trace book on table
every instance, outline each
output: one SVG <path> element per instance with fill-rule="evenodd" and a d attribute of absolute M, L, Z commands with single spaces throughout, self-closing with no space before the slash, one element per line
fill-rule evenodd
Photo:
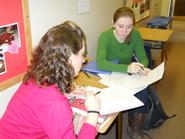
<path fill-rule="evenodd" d="M 82 68 L 82 72 L 83 71 L 95 74 L 107 74 L 109 75 L 113 72 L 110 71 L 98 69 L 97 66 L 96 60 L 93 60 L 89 62 Z M 110 61 L 110 62 L 116 64 L 120 62 L 117 60 L 112 60 L 114 61 Z"/>

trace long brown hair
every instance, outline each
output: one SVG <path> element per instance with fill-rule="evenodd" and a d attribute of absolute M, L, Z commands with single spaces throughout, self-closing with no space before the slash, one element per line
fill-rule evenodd
<path fill-rule="evenodd" d="M 70 21 L 69 21 L 64 22 L 64 23 L 54 27 L 49 30 L 41 39 L 33 54 L 33 57 L 31 61 L 31 64 L 28 69 L 27 73 L 23 80 L 26 84 L 29 79 L 33 79 L 36 83 L 37 84 L 41 86 L 49 86 L 55 84 L 57 84 L 61 91 L 65 93 L 69 93 L 72 89 L 73 80 L 74 76 L 74 69 L 72 65 L 70 64 L 69 59 L 72 53 L 76 55 L 85 44 L 85 48 L 86 46 L 86 39 L 84 34 L 80 27 L 78 26 L 74 23 Z"/>
<path fill-rule="evenodd" d="M 113 16 L 113 19 L 114 25 L 116 21 L 121 17 L 129 17 L 133 19 L 133 23 L 135 23 L 135 15 L 133 11 L 128 7 L 120 7 L 120 8 L 116 10 Z"/>

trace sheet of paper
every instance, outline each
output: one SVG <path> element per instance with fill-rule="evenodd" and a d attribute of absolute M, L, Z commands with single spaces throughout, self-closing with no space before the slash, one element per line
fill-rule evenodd
<path fill-rule="evenodd" d="M 90 90 L 96 92 L 101 90 L 101 93 L 98 94 L 99 99 L 100 97 L 101 102 L 101 106 L 100 113 L 101 115 L 105 115 L 113 113 L 122 111 L 127 110 L 134 108 L 139 107 L 144 105 L 141 101 L 131 94 L 130 95 L 129 90 L 123 88 L 121 89 L 116 88 L 112 87 L 107 88 L 103 89 L 99 89 L 92 87 L 87 87 L 87 90 Z"/>
<path fill-rule="evenodd" d="M 112 74 L 110 75 L 99 74 L 99 75 L 101 78 L 101 80 L 99 82 L 107 86 L 116 88 L 121 90 L 123 89 L 125 89 L 130 90 L 125 92 L 133 95 L 146 88 L 148 85 L 143 86 L 135 88 L 130 88 L 124 85 L 128 82 L 127 81 L 130 77 L 131 76 L 125 73 L 116 72 L 112 72 Z"/>
<path fill-rule="evenodd" d="M 125 83 L 124 86 L 128 88 L 133 89 L 140 88 L 140 87 L 149 85 L 161 79 L 164 73 L 164 62 L 162 63 L 158 66 L 149 72 L 147 76 L 135 75 L 130 76 Z"/>
<path fill-rule="evenodd" d="M 107 89 L 103 89 L 102 92 L 97 96 L 100 98 L 101 102 L 101 106 L 100 113 L 103 115 L 109 114 L 122 111 L 127 110 L 134 108 L 139 107 L 144 105 L 141 101 L 134 96 L 128 93 L 123 92 L 128 90 L 126 90 L 122 89 L 122 90 L 114 88 L 105 88 Z"/>
<path fill-rule="evenodd" d="M 99 82 L 104 84 L 108 86 L 122 86 L 124 83 L 125 85 L 125 83 L 129 77 L 129 75 L 125 73 L 117 72 L 112 72 L 112 74 L 110 75 L 98 74 L 101 78 L 101 80 Z"/>
<path fill-rule="evenodd" d="M 124 88 L 129 89 L 131 94 L 134 94 L 140 91 L 145 88 L 149 85 L 161 79 L 163 75 L 164 71 L 164 62 L 155 68 L 156 69 L 151 70 L 147 76 L 136 75 L 132 74 L 131 76 L 127 74 L 118 72 L 112 72 L 112 74 L 110 75 L 101 75 L 100 73 L 101 80 L 99 82 L 108 86 L 111 86 L 119 88 Z"/>

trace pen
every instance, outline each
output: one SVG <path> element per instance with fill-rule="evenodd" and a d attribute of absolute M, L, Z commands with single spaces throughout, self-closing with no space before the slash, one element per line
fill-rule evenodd
<path fill-rule="evenodd" d="M 86 60 L 82 63 L 84 64 L 87 64 L 89 62 L 88 59 L 84 59 Z"/>
<path fill-rule="evenodd" d="M 101 92 L 102 91 L 98 91 L 97 93 L 96 91 L 96 95 L 100 94 Z"/>
<path fill-rule="evenodd" d="M 84 71 L 83 71 L 85 75 L 89 78 L 91 78 L 89 74 Z"/>
<path fill-rule="evenodd" d="M 135 54 L 133 52 L 133 56 L 138 63 L 139 63 L 139 61 Z M 144 69 L 144 67 L 140 66 L 143 71 Z"/>

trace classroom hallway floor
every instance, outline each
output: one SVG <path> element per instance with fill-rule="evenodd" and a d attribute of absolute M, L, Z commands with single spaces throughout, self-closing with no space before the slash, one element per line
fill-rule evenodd
<path fill-rule="evenodd" d="M 161 102 L 163 106 L 165 111 L 170 115 L 175 114 L 177 114 L 177 116 L 173 118 L 168 120 L 160 127 L 152 130 L 147 133 L 154 139 L 185 139 L 185 84 L 185 66 L 184 62 L 185 58 L 185 21 L 173 21 L 172 28 L 174 31 L 166 46 L 166 50 L 168 58 L 166 62 L 166 67 L 165 72 L 163 78 L 158 85 L 157 88 L 158 95 L 160 96 Z M 116 139 L 115 134 L 116 129 L 115 128 L 115 123 L 114 123 L 107 133 L 102 135 L 98 135 L 97 139 Z M 121 139 L 130 139 L 126 131 L 127 123 L 127 114 L 125 111 L 123 114 L 123 138 Z M 155 57 L 154 59 L 157 61 L 156 64 L 159 64 L 159 58 Z M 144 139 L 148 139 L 148 137 L 144 137 Z"/>

